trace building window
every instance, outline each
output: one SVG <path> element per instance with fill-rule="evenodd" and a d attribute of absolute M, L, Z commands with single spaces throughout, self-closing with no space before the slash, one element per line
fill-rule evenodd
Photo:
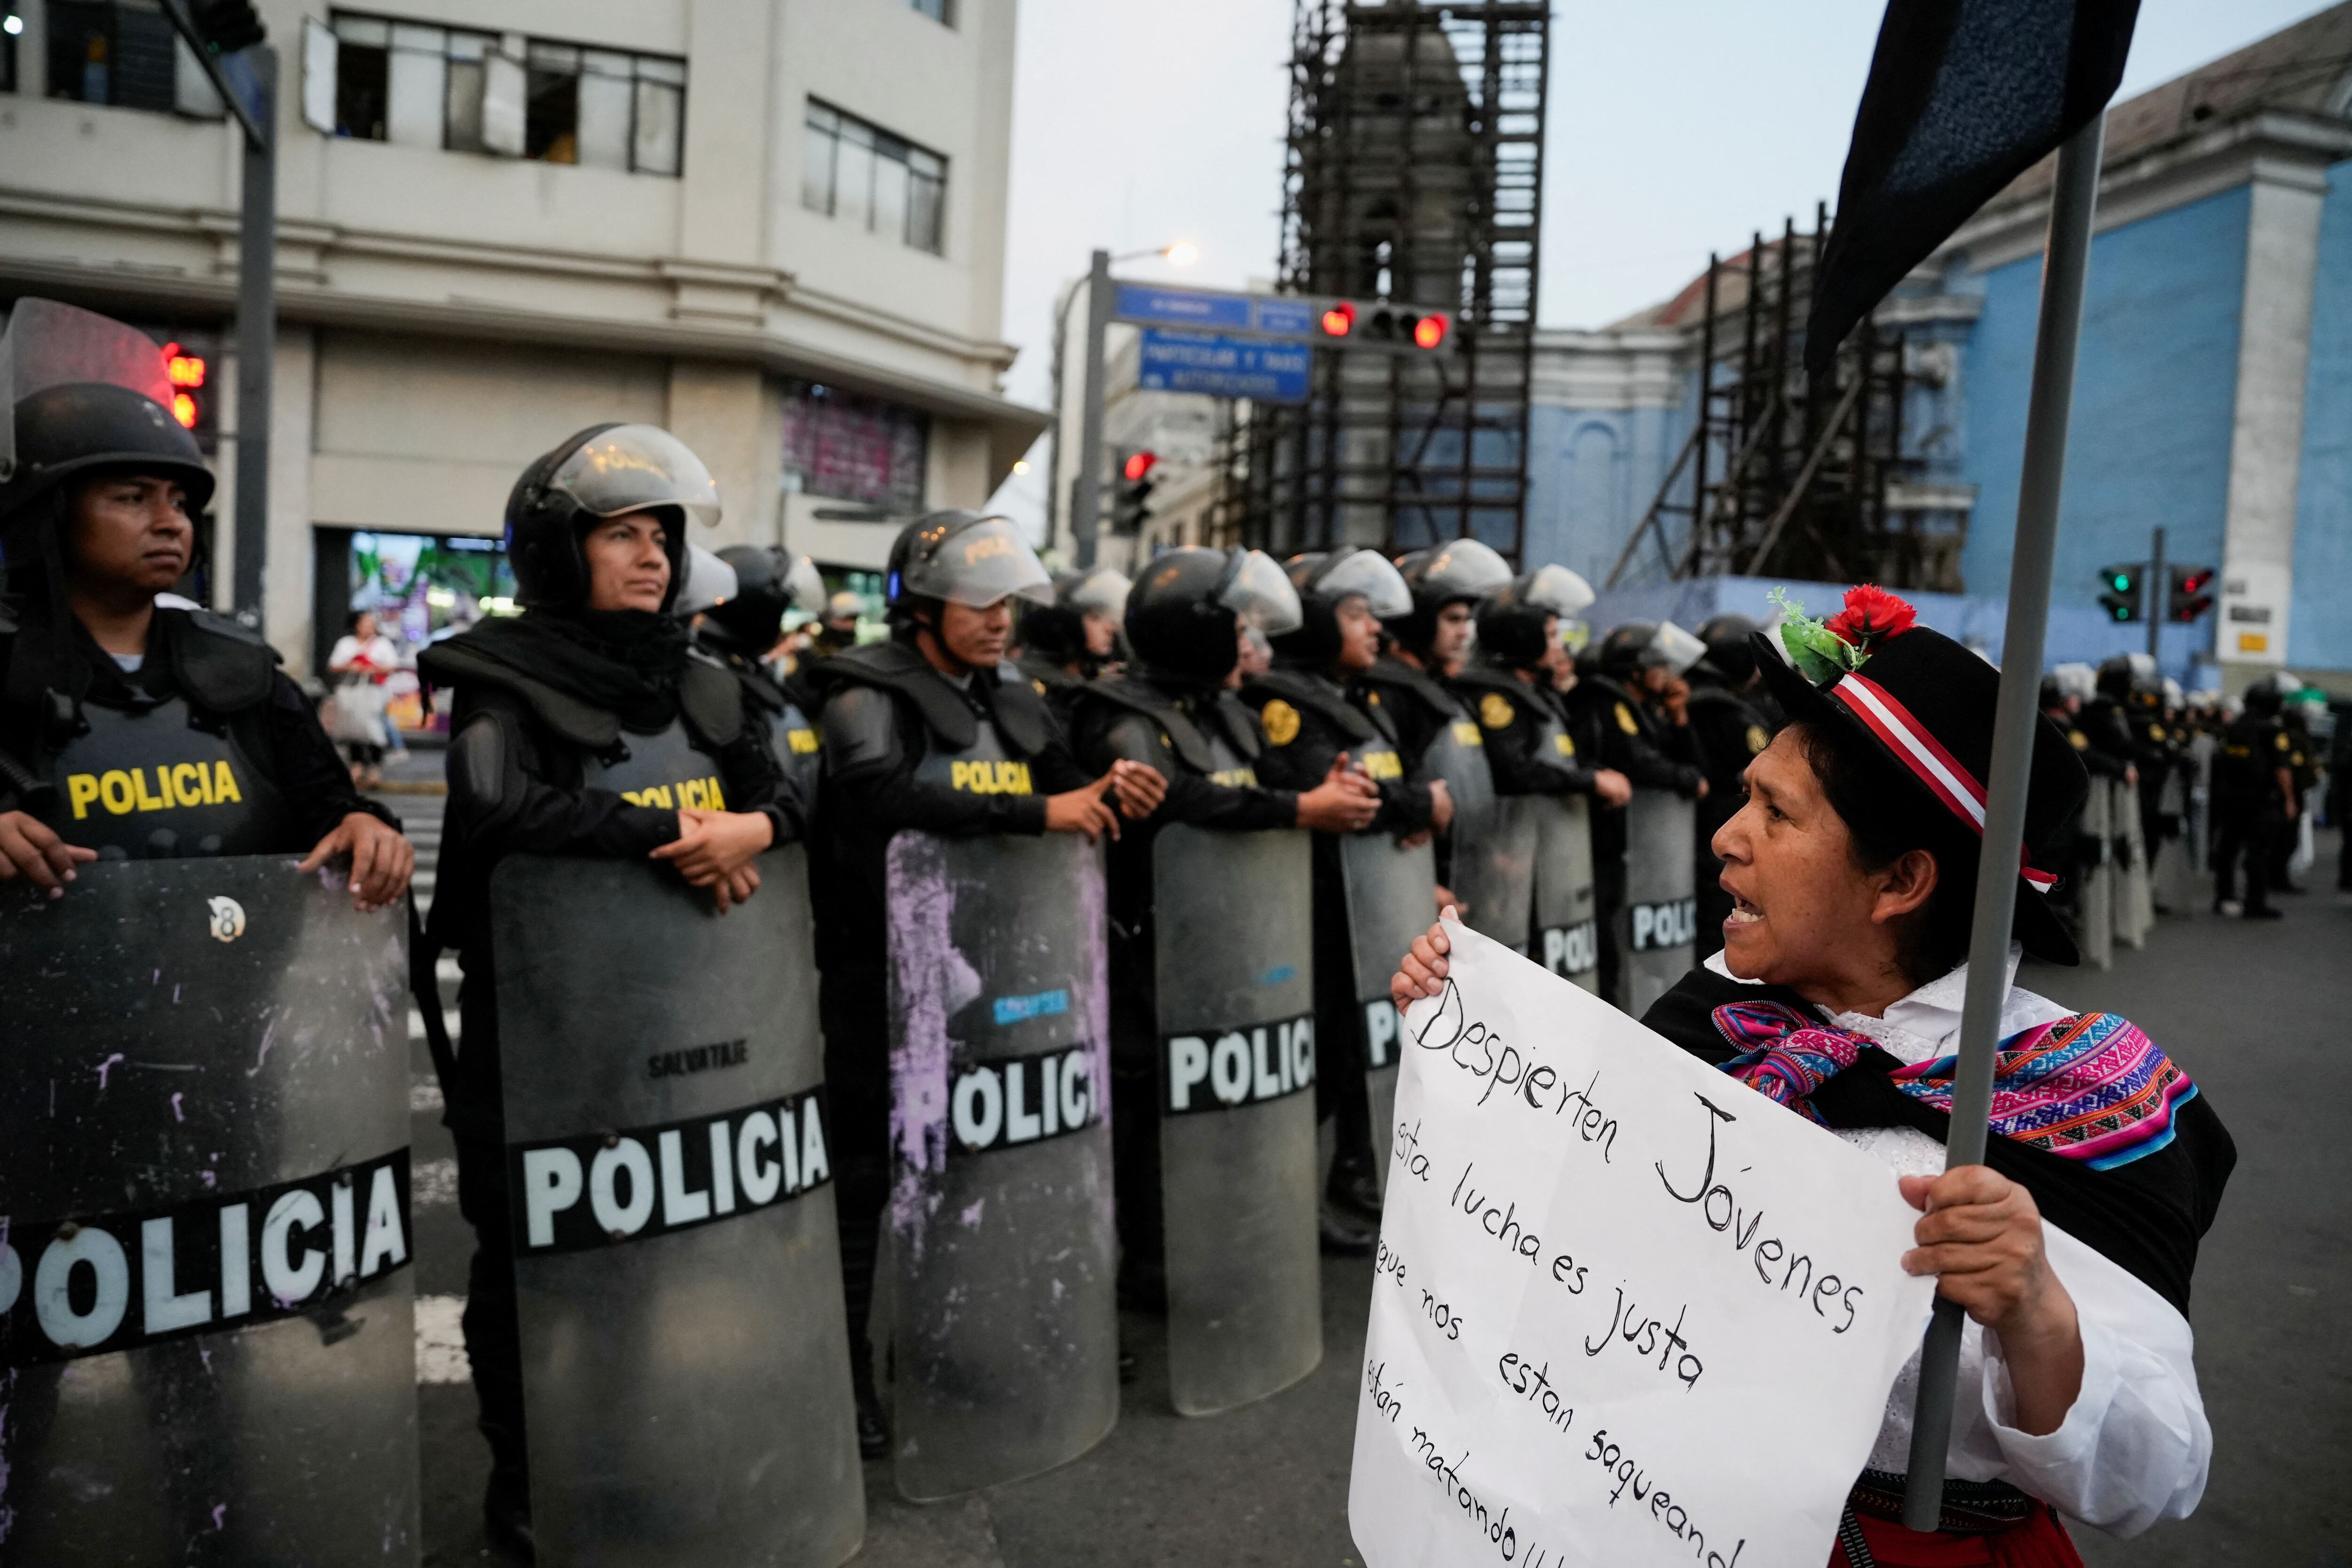
<path fill-rule="evenodd" d="M 908 518 L 920 514 L 924 507 L 929 423 L 925 413 L 879 400 L 851 394 L 820 384 L 788 380 L 784 384 L 783 480 L 785 489 L 872 505 Z"/>
<path fill-rule="evenodd" d="M 945 26 L 952 26 L 950 0 L 909 0 L 912 9 Z"/>
<path fill-rule="evenodd" d="M 47 0 L 47 93 L 55 99 L 216 119 L 224 112 L 218 96 L 193 53 L 179 40 L 168 17 L 152 0 Z M 10 45 L 12 88 L 14 37 Z"/>
<path fill-rule="evenodd" d="M 808 209 L 846 221 L 871 232 L 894 236 L 908 246 L 943 255 L 945 159 L 858 119 L 812 99 L 808 102 L 804 135 L 803 204 Z"/>
<path fill-rule="evenodd" d="M 335 133 L 341 136 L 670 176 L 681 171 L 686 67 L 681 60 L 539 40 L 528 41 L 518 59 L 498 34 L 338 13 L 335 19 Z"/>

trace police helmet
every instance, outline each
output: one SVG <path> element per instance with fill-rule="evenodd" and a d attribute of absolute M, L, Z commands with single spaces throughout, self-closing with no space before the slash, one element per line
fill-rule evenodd
<path fill-rule="evenodd" d="M 894 542 L 887 561 L 886 597 L 890 616 L 901 627 L 912 623 L 919 608 L 947 601 L 981 610 L 1013 596 L 1041 606 L 1054 601 L 1053 580 L 1017 526 L 1008 517 L 960 509 L 936 511 L 905 527 Z"/>
<path fill-rule="evenodd" d="M 2273 717 L 2279 714 L 2283 705 L 2283 693 L 2273 678 L 2264 677 L 2251 684 L 2243 694 L 2242 704 L 2245 712 L 2262 717 Z"/>
<path fill-rule="evenodd" d="M 1627 622 L 1612 630 L 1603 640 L 1599 650 L 1599 667 L 1605 676 L 1623 683 L 1646 668 L 1662 667 L 1679 676 L 1706 654 L 1706 644 L 1670 621 L 1656 622 Z"/>
<path fill-rule="evenodd" d="M 1438 616 L 1447 605 L 1462 602 L 1475 603 L 1512 580 L 1510 565 L 1490 547 L 1474 538 L 1464 538 L 1402 557 L 1396 564 L 1410 593 L 1410 606 L 1397 615 L 1382 617 L 1386 629 L 1402 646 L 1425 655 L 1434 637 Z"/>
<path fill-rule="evenodd" d="M 736 591 L 706 612 L 702 632 L 707 641 L 728 651 L 752 657 L 764 653 L 777 641 L 786 610 L 810 610 L 824 600 L 824 585 L 814 561 L 774 546 L 737 545 L 718 552 L 718 559 L 734 570 Z"/>
<path fill-rule="evenodd" d="M 1269 633 L 1276 656 L 1286 662 L 1318 667 L 1330 664 L 1340 650 L 1338 611 L 1348 598 L 1362 597 L 1370 614 L 1384 622 L 1408 613 L 1412 606 L 1412 594 L 1397 569 L 1375 550 L 1358 547 L 1342 547 L 1328 552 L 1310 552 L 1293 557 L 1285 566 L 1286 576 L 1297 594 L 1301 609 L 1300 626 L 1282 634 Z"/>
<path fill-rule="evenodd" d="M 2116 654 L 2097 665 L 2095 688 L 2098 694 L 2120 702 L 2135 695 L 2154 695 L 2158 690 L 2158 674 L 2156 661 L 2145 653 Z"/>
<path fill-rule="evenodd" d="M 2063 709 L 2066 704 L 2067 694 L 2055 674 L 2045 674 L 2040 678 L 2038 700 L 2039 707 L 2046 712 Z"/>
<path fill-rule="evenodd" d="M 192 515 L 205 508 L 215 486 L 194 436 L 171 413 L 172 391 L 163 350 L 147 334 L 109 318 L 42 298 L 18 300 L 0 345 L 0 405 L 9 416 L 0 423 L 0 518 L 24 513 L 78 475 L 112 471 L 168 478 L 181 485 Z M 26 554 L 30 541 L 16 541 L 16 549 Z"/>
<path fill-rule="evenodd" d="M 664 548 L 670 564 L 670 585 L 662 608 L 671 610 L 686 591 L 688 561 L 685 523 L 688 520 L 714 527 L 721 515 L 715 485 L 701 460 L 673 434 L 652 424 L 605 424 L 583 430 L 528 465 L 509 495 L 505 541 L 522 605 L 566 609 L 585 603 L 590 578 L 582 541 L 596 521 L 641 511 L 667 514 Z"/>
<path fill-rule="evenodd" d="M 1085 570 L 1053 573 L 1054 603 L 1024 609 L 1021 618 L 1021 638 L 1025 647 L 1056 660 L 1087 657 L 1086 615 L 1100 614 L 1117 625 L 1123 616 L 1132 582 L 1115 569 L 1099 566 Z"/>
<path fill-rule="evenodd" d="M 1510 667 L 1531 668 L 1542 662 L 1549 651 L 1547 630 L 1556 618 L 1573 615 L 1593 602 L 1593 591 L 1581 577 L 1565 567 L 1550 563 L 1513 579 L 1484 599 L 1476 617 L 1478 645 L 1490 662 Z"/>
<path fill-rule="evenodd" d="M 2069 662 L 2053 665 L 2050 673 L 2065 695 L 2085 700 L 2095 695 L 2095 673 L 2088 664 Z"/>
<path fill-rule="evenodd" d="M 1758 668 L 1751 638 L 1760 630 L 1753 619 L 1726 612 L 1710 618 L 1697 628 L 1696 635 L 1706 649 L 1705 663 L 1707 668 L 1733 688 L 1744 687 L 1756 674 Z"/>
<path fill-rule="evenodd" d="M 825 601 L 821 619 L 829 623 L 846 622 L 854 623 L 864 614 L 865 602 L 859 595 L 847 590 L 835 591 Z"/>
<path fill-rule="evenodd" d="M 1276 636 L 1297 631 L 1304 620 L 1299 596 L 1283 570 L 1262 551 L 1237 548 L 1223 550 L 1202 548 L 1176 548 L 1155 556 L 1126 601 L 1125 630 L 1139 657 L 1156 671 L 1212 685 L 1223 681 L 1239 659 L 1236 626 Z"/>

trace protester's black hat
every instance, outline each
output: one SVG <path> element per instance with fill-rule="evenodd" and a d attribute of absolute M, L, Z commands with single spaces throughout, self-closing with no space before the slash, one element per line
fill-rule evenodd
<path fill-rule="evenodd" d="M 1885 764 L 1891 787 L 1910 792 L 1924 809 L 1944 813 L 1977 836 L 1982 836 L 1999 685 L 1999 671 L 1969 648 L 1915 622 L 1912 606 L 1878 588 L 1864 587 L 1849 591 L 1843 611 L 1825 623 L 1790 616 L 1780 628 L 1787 658 L 1759 632 L 1753 642 L 1768 685 L 1791 721 L 1843 727 L 1865 737 Z M 2069 966 L 2080 960 L 2075 942 L 2047 902 L 2057 878 L 2042 869 L 2058 831 L 2080 810 L 2088 791 L 2088 775 L 2079 757 L 2053 724 L 2037 714 L 2024 827 L 2024 856 L 2011 930 L 2032 956 Z"/>

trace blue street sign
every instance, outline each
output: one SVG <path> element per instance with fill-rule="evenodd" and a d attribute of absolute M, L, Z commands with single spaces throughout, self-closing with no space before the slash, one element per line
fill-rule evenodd
<path fill-rule="evenodd" d="M 1307 398 L 1311 350 L 1305 343 L 1286 343 L 1213 333 L 1147 328 L 1141 335 L 1139 385 L 1144 391 L 1181 392 L 1274 402 L 1300 402 Z"/>
<path fill-rule="evenodd" d="M 1230 328 L 1246 330 L 1251 327 L 1251 300 L 1249 296 L 1123 284 L 1118 287 L 1114 315 L 1132 322 L 1191 328 Z"/>
<path fill-rule="evenodd" d="M 1255 299 L 1257 332 L 1272 336 L 1310 338 L 1317 333 L 1318 310 L 1312 302 L 1297 298 L 1259 297 Z"/>

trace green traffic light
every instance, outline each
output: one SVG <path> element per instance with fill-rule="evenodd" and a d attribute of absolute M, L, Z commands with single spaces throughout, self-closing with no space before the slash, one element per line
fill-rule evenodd
<path fill-rule="evenodd" d="M 2127 591 L 2130 586 L 2130 578 L 2125 574 L 2117 573 L 2112 579 L 2112 585 L 2117 592 Z"/>

